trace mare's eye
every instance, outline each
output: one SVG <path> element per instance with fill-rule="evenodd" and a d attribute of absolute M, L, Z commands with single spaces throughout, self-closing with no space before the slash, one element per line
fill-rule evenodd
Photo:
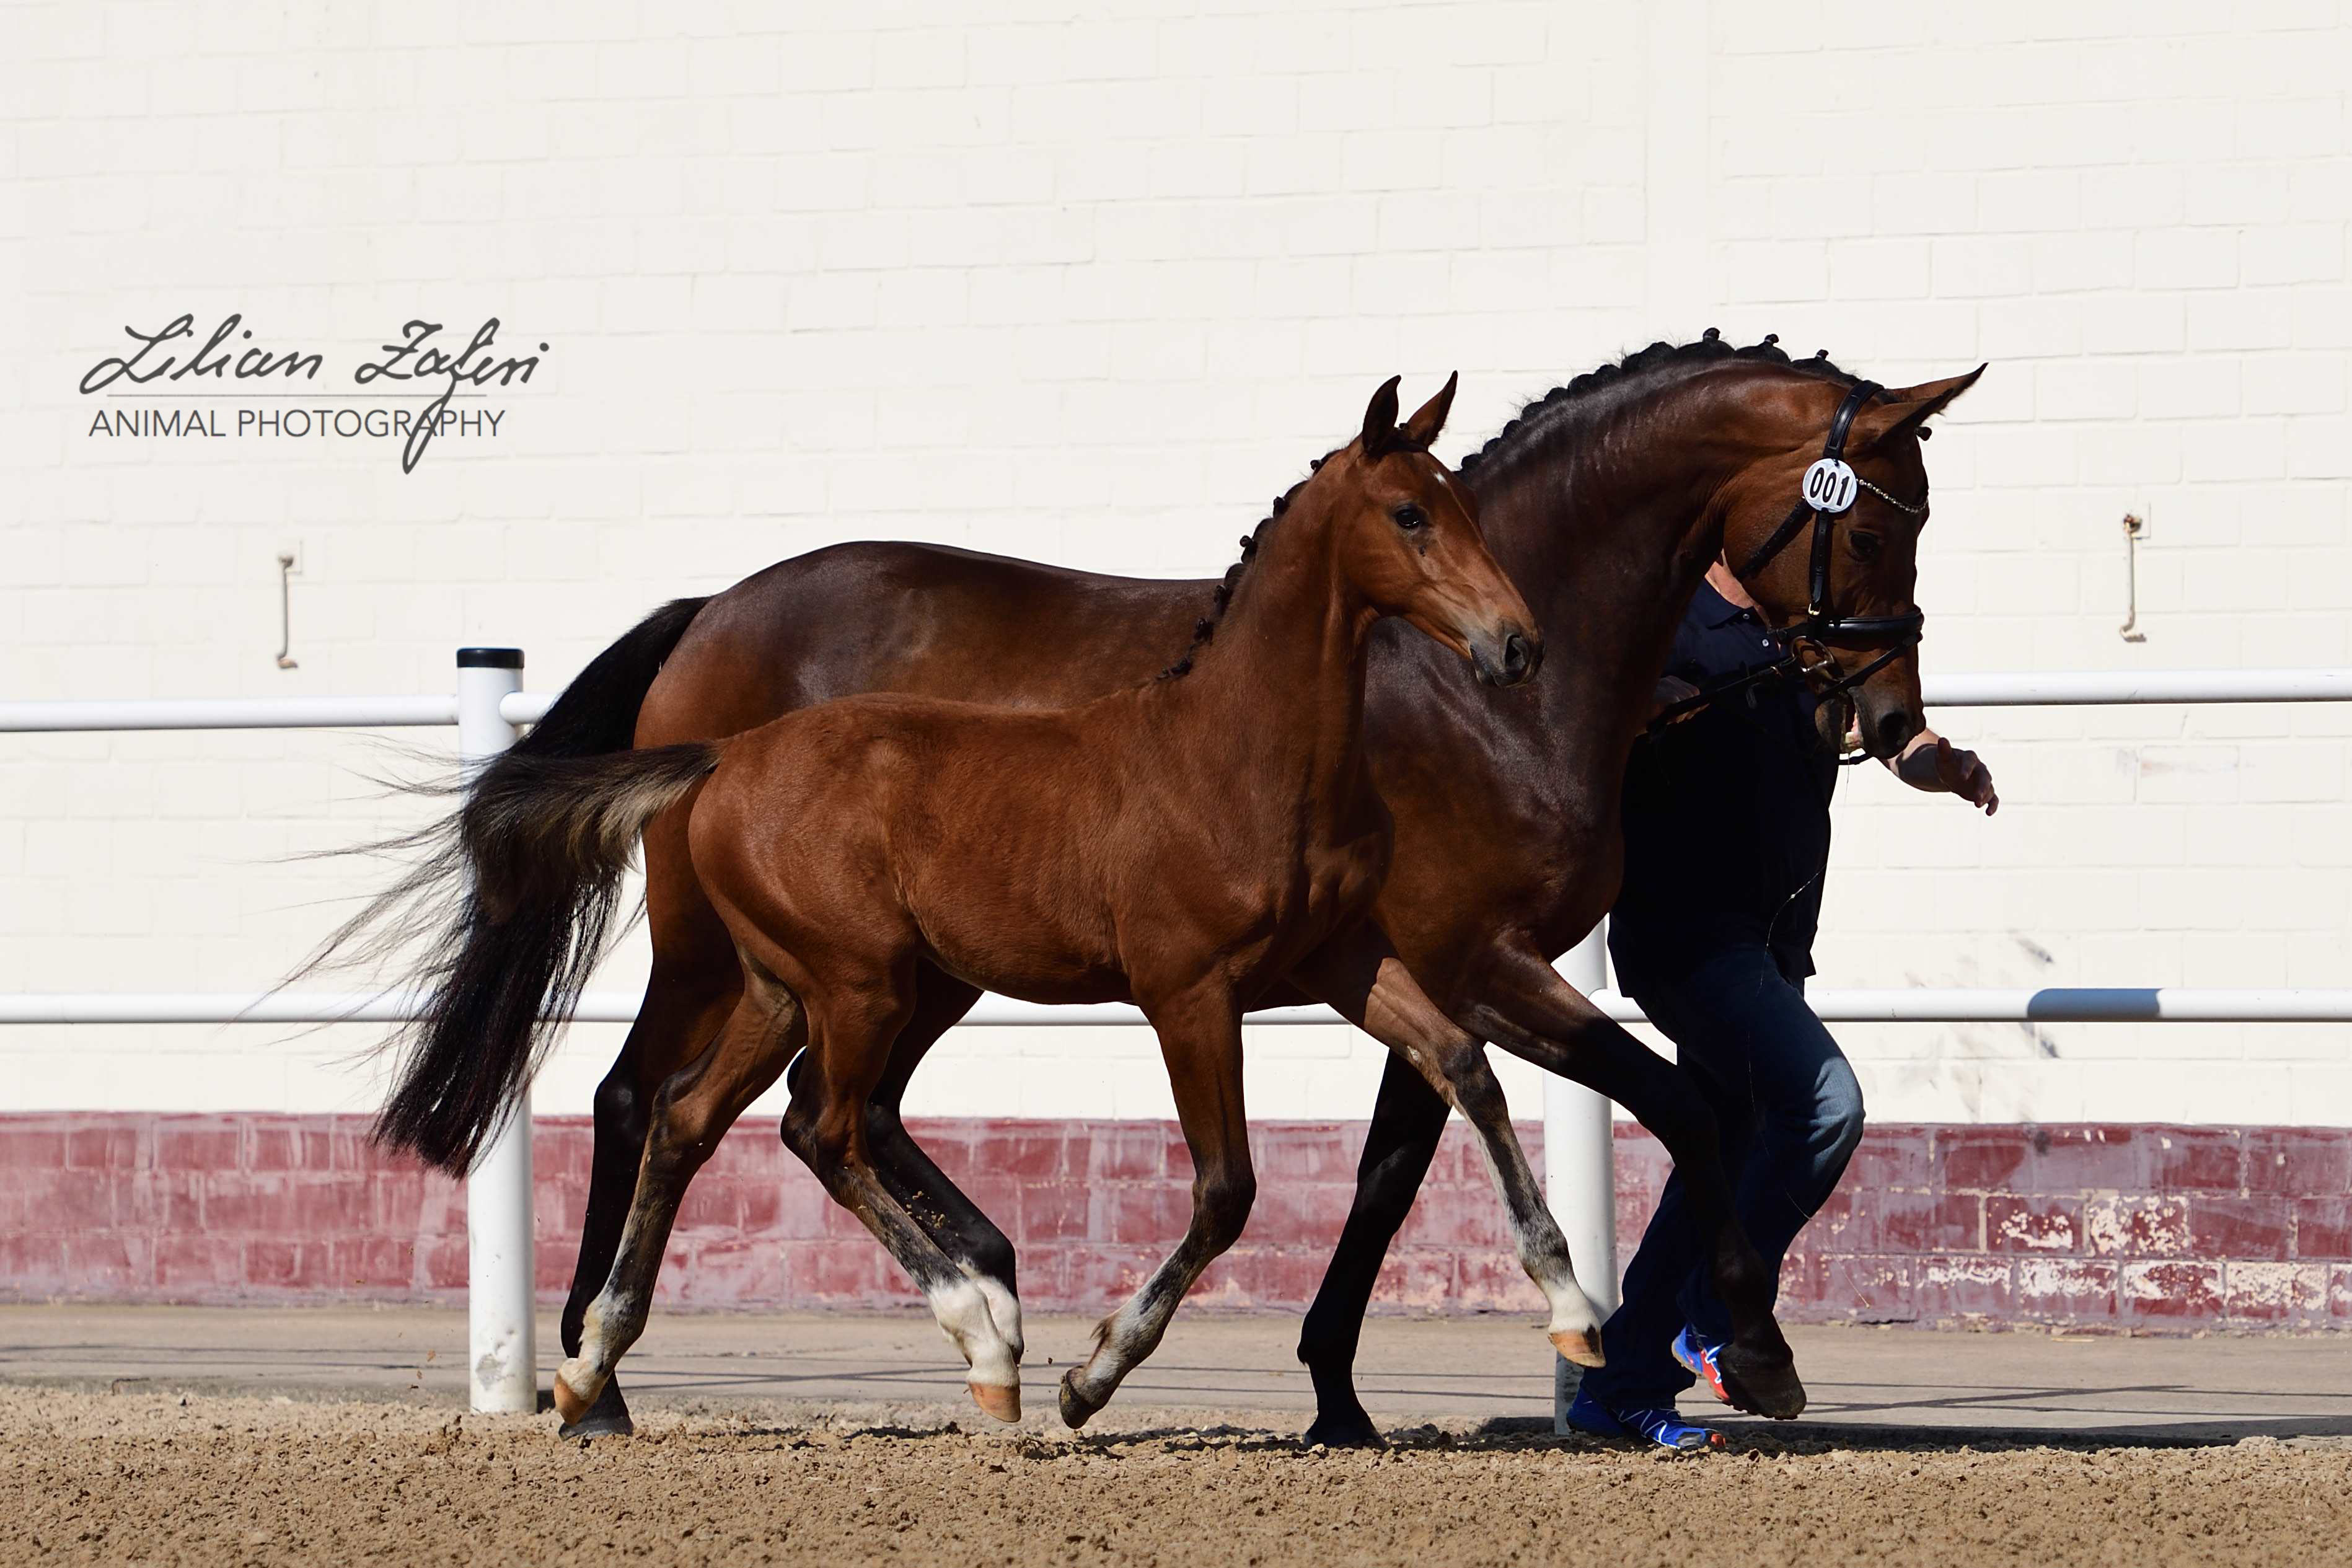
<path fill-rule="evenodd" d="M 1399 527 L 1407 531 L 1416 531 L 1425 526 L 1428 521 L 1427 516 L 1417 504 L 1406 503 L 1396 508 L 1392 512 L 1392 518 Z"/>
<path fill-rule="evenodd" d="M 1874 532 L 1856 529 L 1849 533 L 1849 549 L 1859 561 L 1867 562 L 1874 560 L 1880 552 L 1883 543 L 1882 536 Z"/>

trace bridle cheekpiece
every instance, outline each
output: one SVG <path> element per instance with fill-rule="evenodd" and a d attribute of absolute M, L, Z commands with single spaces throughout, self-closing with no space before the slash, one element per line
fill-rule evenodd
<path fill-rule="evenodd" d="M 1773 531 L 1734 573 L 1744 581 L 1771 561 L 1810 522 L 1812 526 L 1809 568 L 1809 603 L 1806 616 L 1785 627 L 1771 628 L 1768 634 L 1783 645 L 1784 653 L 1771 663 L 1662 710 L 1651 722 L 1652 731 L 1757 680 L 1797 671 L 1813 683 L 1821 700 L 1841 700 L 1922 639 L 1925 615 L 1916 606 L 1899 616 L 1841 616 L 1831 614 L 1831 561 L 1835 519 L 1852 509 L 1858 493 L 1864 490 L 1910 516 L 1925 515 L 1927 501 L 1906 502 L 1859 476 L 1844 459 L 1844 448 L 1854 419 L 1863 406 L 1884 389 L 1878 384 L 1861 380 L 1848 391 L 1833 417 L 1820 457 L 1805 472 L 1799 500 Z M 1828 644 L 1885 650 L 1859 670 L 1847 676 L 1839 668 Z"/>

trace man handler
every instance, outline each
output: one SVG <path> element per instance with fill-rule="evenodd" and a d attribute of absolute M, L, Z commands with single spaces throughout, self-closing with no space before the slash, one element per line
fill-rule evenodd
<path fill-rule="evenodd" d="M 1620 985 L 1671 1040 L 1717 1114 L 1740 1223 L 1776 1272 L 1796 1236 L 1835 1189 L 1864 1129 L 1864 1100 L 1853 1069 L 1803 999 L 1830 849 L 1830 802 L 1840 767 L 1816 731 L 1813 698 L 1801 680 L 1758 679 L 1654 733 L 1633 751 L 1624 793 L 1625 870 L 1609 935 Z M 1623 1302 L 1603 1328 L 1606 1367 L 1585 1371 L 1568 1418 L 1578 1429 L 1689 1450 L 1722 1446 L 1721 1434 L 1678 1415 L 1675 1397 L 1699 1380 L 1726 1398 L 1715 1360 L 1731 1328 L 1698 1257 L 1680 1176 L 1671 1178 L 1623 1280 Z M 1771 663 L 1781 651 L 1727 566 L 1715 563 L 1680 625 L 1656 700 L 1661 710 Z M 1989 770 L 1978 757 L 1925 728 L 1886 767 L 1913 788 L 1957 795 L 1991 815 L 1999 805 Z"/>

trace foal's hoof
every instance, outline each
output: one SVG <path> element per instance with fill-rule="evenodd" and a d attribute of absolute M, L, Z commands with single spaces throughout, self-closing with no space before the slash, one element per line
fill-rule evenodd
<path fill-rule="evenodd" d="M 626 1436 L 634 1435 L 634 1424 L 616 1378 L 608 1381 L 592 1405 L 579 1418 L 567 1420 L 559 1432 L 559 1437 L 565 1440 L 606 1436 Z M 563 1392 L 559 1392 L 556 1396 L 559 1410 L 562 1408 Z M 559 1376 L 554 1386 L 560 1391 L 565 1391 L 565 1386 Z"/>
<path fill-rule="evenodd" d="M 594 1406 L 591 1400 L 577 1392 L 565 1374 L 574 1369 L 575 1363 L 568 1361 L 553 1374 L 552 1384 L 553 1403 L 566 1427 L 577 1425 L 589 1415 Z"/>
<path fill-rule="evenodd" d="M 1596 1327 L 1584 1330 L 1564 1330 L 1553 1331 L 1549 1335 L 1551 1343 L 1559 1354 L 1576 1365 L 1598 1369 L 1605 1364 L 1600 1330 Z"/>
<path fill-rule="evenodd" d="M 1320 1413 L 1303 1436 L 1303 1446 L 1354 1449 L 1380 1449 L 1388 1446 L 1366 1412 L 1359 1407 L 1352 1410 Z"/>
<path fill-rule="evenodd" d="M 1776 1420 L 1792 1419 L 1803 1413 L 1808 1398 L 1791 1359 L 1761 1356 L 1733 1345 L 1723 1348 L 1716 1361 L 1726 1392 L 1736 1408 Z"/>
<path fill-rule="evenodd" d="M 996 1385 L 970 1383 L 968 1387 L 973 1401 L 982 1412 L 993 1419 L 1007 1424 L 1018 1423 L 1022 1413 L 1022 1395 L 1019 1384 Z"/>
<path fill-rule="evenodd" d="M 1091 1399 L 1079 1389 L 1076 1383 L 1077 1368 L 1073 1368 L 1065 1373 L 1060 1382 L 1058 1401 L 1060 1415 L 1066 1426 L 1074 1430 L 1080 1428 L 1103 1407 L 1104 1402 Z"/>

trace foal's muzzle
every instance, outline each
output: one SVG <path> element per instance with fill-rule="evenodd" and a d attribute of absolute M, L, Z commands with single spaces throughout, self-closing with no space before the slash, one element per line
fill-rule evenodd
<path fill-rule="evenodd" d="M 1483 684 L 1497 687 L 1516 686 L 1532 679 L 1542 663 L 1543 645 L 1540 636 L 1514 623 L 1505 623 L 1502 626 L 1471 639 L 1472 662 L 1477 679 Z"/>

